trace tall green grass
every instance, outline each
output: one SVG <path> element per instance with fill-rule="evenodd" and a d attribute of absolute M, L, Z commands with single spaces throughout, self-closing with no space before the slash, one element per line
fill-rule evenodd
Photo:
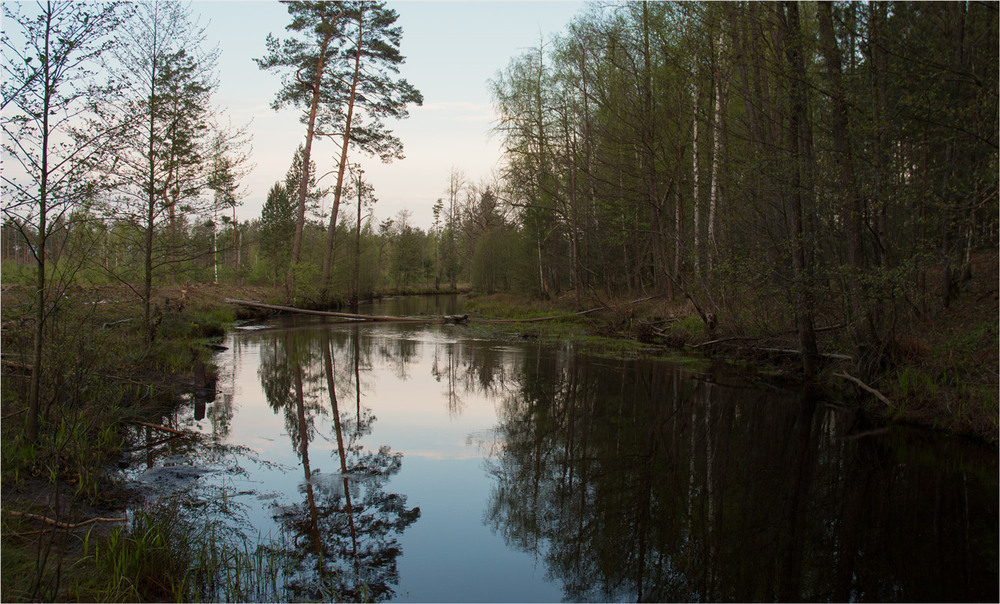
<path fill-rule="evenodd" d="M 285 589 L 286 578 L 295 572 L 295 560 L 288 554 L 295 551 L 294 543 L 285 535 L 273 540 L 245 539 L 213 521 L 192 522 L 184 516 L 183 507 L 174 501 L 165 500 L 142 511 L 136 512 L 127 526 L 117 529 L 101 543 L 86 546 L 85 556 L 92 561 L 96 572 L 94 580 L 85 591 L 100 601 L 138 601 L 217 602 L 284 601 L 290 599 Z"/>

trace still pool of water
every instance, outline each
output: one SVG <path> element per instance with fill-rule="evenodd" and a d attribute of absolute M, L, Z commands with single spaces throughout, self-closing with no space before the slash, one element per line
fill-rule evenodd
<path fill-rule="evenodd" d="M 523 601 L 998 600 L 998 498 L 996 449 L 914 429 L 877 427 L 843 406 L 748 382 L 722 367 L 698 373 L 661 361 L 600 358 L 579 353 L 571 343 L 547 343 L 510 334 L 487 336 L 468 325 L 335 323 L 311 318 L 285 318 L 230 333 L 216 359 L 221 372 L 213 400 L 193 399 L 168 420 L 201 436 L 140 450 L 129 475 L 159 497 L 187 496 L 186 513 L 213 516 L 228 538 L 280 553 L 289 570 L 262 599 L 362 598 L 387 601 Z M 461 313 L 460 297 L 386 300 L 362 312 L 403 315 Z"/>

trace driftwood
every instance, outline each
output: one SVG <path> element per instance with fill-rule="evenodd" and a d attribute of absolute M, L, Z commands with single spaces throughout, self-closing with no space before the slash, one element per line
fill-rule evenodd
<path fill-rule="evenodd" d="M 833 375 L 847 380 L 853 383 L 863 390 L 873 395 L 881 401 L 887 406 L 891 408 L 894 406 L 890 400 L 883 394 L 865 383 L 859 379 L 844 372 L 833 373 Z"/>

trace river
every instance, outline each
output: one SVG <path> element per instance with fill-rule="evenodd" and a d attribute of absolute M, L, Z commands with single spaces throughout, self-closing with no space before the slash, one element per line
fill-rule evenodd
<path fill-rule="evenodd" d="M 136 453 L 127 476 L 158 497 L 174 498 L 187 514 L 209 519 L 222 538 L 283 562 L 266 587 L 239 593 L 239 599 L 296 600 L 328 598 L 431 602 L 476 601 L 998 601 L 998 470 L 996 448 L 923 430 L 875 424 L 847 406 L 752 381 L 723 366 L 697 370 L 667 362 L 583 354 L 570 342 L 556 343 L 459 325 L 335 323 L 309 317 L 288 317 L 232 330 L 215 358 L 220 370 L 216 391 L 193 396 L 166 422 L 199 433 L 199 439 L 178 439 Z M 361 311 L 386 315 L 451 314 L 463 311 L 460 296 L 388 299 Z M 201 597 L 226 600 L 228 592 L 217 586 Z"/>

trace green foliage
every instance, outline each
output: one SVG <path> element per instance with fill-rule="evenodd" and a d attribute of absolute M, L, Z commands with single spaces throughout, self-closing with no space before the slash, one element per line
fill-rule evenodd
<path fill-rule="evenodd" d="M 292 268 L 293 272 L 294 270 L 296 289 L 292 296 L 297 300 L 308 303 L 318 301 L 320 296 L 320 268 L 316 263 L 308 261 L 302 261 L 295 264 Z"/>
<path fill-rule="evenodd" d="M 0 279 L 6 284 L 31 285 L 37 280 L 37 268 L 29 266 L 22 265 L 12 260 L 3 260 L 0 269 Z"/>
<path fill-rule="evenodd" d="M 428 278 L 425 270 L 426 246 L 426 236 L 423 231 L 410 225 L 408 213 L 402 212 L 395 220 L 389 243 L 390 247 L 389 274 L 389 284 L 396 289 L 426 282 Z"/>
<path fill-rule="evenodd" d="M 261 215 L 258 227 L 260 245 L 268 262 L 272 266 L 276 281 L 279 274 L 284 274 L 284 270 L 291 247 L 291 242 L 295 227 L 295 210 L 296 204 L 286 185 L 276 182 L 269 191 Z"/>
<path fill-rule="evenodd" d="M 472 283 L 474 289 L 488 293 L 511 290 L 514 281 L 517 267 L 516 258 L 516 252 L 518 248 L 518 236 L 515 230 L 499 229 L 484 232 L 476 239 L 474 250 L 471 261 Z"/>
<path fill-rule="evenodd" d="M 460 260 L 456 234 L 454 228 L 447 228 L 441 233 L 440 240 L 440 253 L 441 273 L 446 280 L 451 283 L 456 283 L 459 275 L 462 273 L 463 266 Z"/>
<path fill-rule="evenodd" d="M 3 440 L 3 484 L 18 484 L 25 480 L 43 478 L 54 486 L 58 483 L 71 484 L 74 496 L 96 504 L 106 503 L 109 494 L 107 478 L 104 473 L 104 466 L 120 452 L 123 443 L 119 423 L 126 413 L 120 401 L 121 395 L 109 389 L 102 393 L 96 385 L 90 388 L 96 395 L 117 396 L 119 400 L 104 400 L 101 407 L 76 408 L 60 405 L 56 412 L 43 415 L 40 423 L 39 438 L 34 442 L 29 442 L 8 430 Z"/>

